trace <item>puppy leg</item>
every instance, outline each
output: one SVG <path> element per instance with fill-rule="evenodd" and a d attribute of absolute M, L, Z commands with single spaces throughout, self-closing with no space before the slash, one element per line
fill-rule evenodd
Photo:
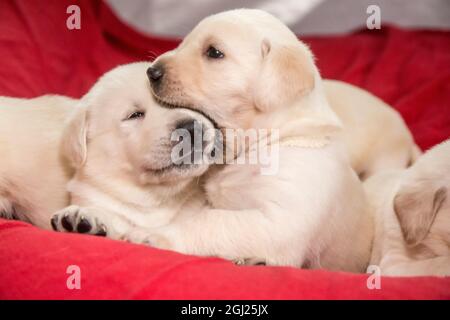
<path fill-rule="evenodd" d="M 107 236 L 114 239 L 120 239 L 131 228 L 131 224 L 121 216 L 111 212 L 92 207 L 80 207 L 75 205 L 71 205 L 55 213 L 51 220 L 51 225 L 55 231 L 83 233 L 88 234 L 102 236 Z"/>
<path fill-rule="evenodd" d="M 269 265 L 281 265 L 302 266 L 307 252 L 307 247 L 301 243 L 309 243 L 314 231 L 310 229 L 289 228 L 287 224 L 288 218 L 281 212 L 276 215 L 266 214 L 257 210 L 229 210 L 209 209 L 185 217 L 181 217 L 166 226 L 152 229 L 140 230 L 139 239 L 134 239 L 141 243 L 146 243 L 158 248 L 174 250 L 182 253 L 206 256 L 218 256 L 230 260 L 247 260 L 241 257 L 253 257 L 248 262 L 265 262 Z M 297 244 L 293 242 L 300 233 L 302 241 L 298 241 L 298 249 L 293 252 L 292 247 Z M 293 230 L 293 235 L 286 234 L 286 230 Z M 281 217 L 278 221 L 276 217 Z"/>
<path fill-rule="evenodd" d="M 121 239 L 131 243 L 141 244 L 149 246 L 156 246 L 160 248 L 170 248 L 171 244 L 165 237 L 159 236 L 157 231 L 154 233 L 149 233 L 148 229 L 140 227 L 136 227 L 131 230 Z M 237 258 L 232 260 L 233 263 L 237 265 L 266 265 L 265 259 L 255 258 Z"/>

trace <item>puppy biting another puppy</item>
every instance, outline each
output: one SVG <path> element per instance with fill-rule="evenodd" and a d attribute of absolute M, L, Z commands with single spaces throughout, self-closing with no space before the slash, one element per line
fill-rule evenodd
<path fill-rule="evenodd" d="M 186 107 L 199 110 L 213 119 L 223 129 L 276 129 L 279 133 L 279 171 L 272 175 L 261 175 L 262 165 L 236 161 L 243 164 L 228 164 L 218 170 L 211 171 L 204 180 L 207 199 L 212 208 L 205 208 L 194 215 L 176 217 L 169 225 L 149 231 L 146 240 L 156 246 L 199 255 L 215 255 L 231 259 L 248 258 L 264 261 L 268 264 L 353 271 L 363 271 L 369 260 L 371 246 L 372 218 L 367 208 L 361 184 L 351 168 L 345 151 L 341 148 L 337 136 L 341 129 L 341 123 L 329 106 L 320 76 L 309 50 L 285 25 L 267 13 L 255 10 L 236 10 L 219 14 L 205 19 L 186 37 L 177 49 L 159 57 L 148 71 L 154 96 L 165 107 Z M 237 160 L 248 157 L 251 146 L 237 155 Z M 268 141 L 270 147 L 278 142 Z M 163 246 L 158 239 L 165 239 Z"/>
<path fill-rule="evenodd" d="M 229 165 L 208 175 L 204 183 L 209 202 L 216 209 L 204 211 L 186 219 L 177 219 L 169 226 L 152 232 L 166 239 L 165 245 L 172 242 L 169 247 L 183 252 L 248 258 L 252 261 L 265 261 L 269 263 L 358 271 L 367 261 L 372 239 L 371 218 L 360 188 L 348 171 L 345 155 L 338 149 L 335 137 L 341 125 L 329 108 L 329 103 L 344 123 L 342 135 L 353 167 L 360 176 L 365 178 L 379 171 L 394 168 L 404 168 L 421 154 L 401 117 L 379 99 L 360 89 L 337 81 L 322 81 L 314 64 L 311 53 L 286 26 L 268 14 L 257 10 L 234 10 L 209 17 L 201 22 L 183 41 L 177 49 L 158 58 L 148 72 L 154 95 L 165 107 L 182 106 L 197 109 L 213 118 L 222 128 L 275 128 L 280 130 L 281 141 L 280 158 L 280 172 L 274 177 L 257 176 L 258 167 Z M 330 138 L 330 145 L 322 143 Z M 317 145 L 316 149 L 304 148 Z"/>
<path fill-rule="evenodd" d="M 120 67 L 104 75 L 87 95 L 80 100 L 75 115 L 63 114 L 71 119 L 62 136 L 63 153 L 77 172 L 69 185 L 72 205 L 58 212 L 51 220 L 55 230 L 102 235 L 200 255 L 212 255 L 254 263 L 262 261 L 270 264 L 362 272 L 369 261 L 373 230 L 373 223 L 363 190 L 349 163 L 360 176 L 367 177 L 381 170 L 406 167 L 420 153 L 399 115 L 373 96 L 350 85 L 322 80 L 308 48 L 285 26 L 269 14 L 255 10 L 235 10 L 210 17 L 201 22 L 184 40 L 177 49 L 162 56 L 154 64 L 138 63 Z M 279 131 L 279 172 L 274 175 L 261 175 L 261 164 L 215 166 L 204 176 L 209 167 L 207 159 L 199 164 L 177 165 L 171 159 L 172 144 L 171 131 L 180 128 L 190 130 L 192 123 L 200 123 L 205 129 L 275 129 Z M 11 202 L 11 173 L 0 172 L 0 205 L 8 209 Z M 67 201 L 62 190 L 56 197 L 64 201 L 53 201 L 61 208 Z M 386 125 L 381 129 L 386 139 L 377 142 L 380 121 Z M 202 156 L 209 154 L 216 136 L 212 136 Z M 62 179 L 52 185 L 56 188 L 68 180 L 68 174 Z M 60 137 L 56 134 L 53 149 L 55 156 Z M 233 155 L 238 158 L 248 155 L 249 149 Z M 20 210 L 33 218 L 36 211 Z M 54 166 L 66 167 L 58 160 L 53 162 Z M 48 228 L 50 219 L 45 223 L 34 222 Z M 369 126 L 370 121 L 376 122 L 378 126 Z M 269 139 L 268 146 L 277 144 Z M 33 199 L 24 193 L 23 199 Z M 343 137 L 344 147 L 339 144 Z"/>
<path fill-rule="evenodd" d="M 415 145 L 412 136 L 400 115 L 381 100 L 366 91 L 341 81 L 327 80 L 314 81 L 312 53 L 287 27 L 274 17 L 264 11 L 247 9 L 240 9 L 221 13 L 208 17 L 199 23 L 185 38 L 178 48 L 161 56 L 156 60 L 149 73 L 151 79 L 154 96 L 167 106 L 176 105 L 188 106 L 199 109 L 208 114 L 225 128 L 244 128 L 264 126 L 267 113 L 271 113 L 274 123 L 277 110 L 291 105 L 298 96 L 304 95 L 316 85 L 324 88 L 321 99 L 326 99 L 343 124 L 341 134 L 353 168 L 364 179 L 377 172 L 389 169 L 405 168 L 420 155 L 420 149 Z M 302 108 L 300 117 L 320 121 L 321 111 L 319 102 L 316 108 Z M 307 113 L 316 113 L 310 117 Z M 261 124 L 258 119 L 263 119 Z"/>

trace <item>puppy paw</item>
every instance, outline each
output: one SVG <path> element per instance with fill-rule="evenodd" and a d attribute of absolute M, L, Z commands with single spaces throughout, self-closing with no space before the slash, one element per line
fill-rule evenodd
<path fill-rule="evenodd" d="M 81 233 L 94 235 L 101 236 L 107 236 L 107 229 L 105 225 L 99 221 L 99 219 L 89 214 L 89 213 L 86 209 L 73 205 L 57 212 L 52 218 L 51 223 L 52 227 L 55 231 Z"/>
<path fill-rule="evenodd" d="M 166 249 L 171 249 L 172 246 L 168 238 L 161 234 L 153 232 L 150 230 L 143 228 L 137 228 L 132 229 L 123 236 L 122 236 L 121 240 L 132 243 L 145 245 L 157 248 Z"/>
<path fill-rule="evenodd" d="M 147 245 L 148 246 L 152 246 L 151 236 L 145 231 L 139 228 L 135 228 L 121 237 L 121 240 L 131 243 Z"/>
<path fill-rule="evenodd" d="M 238 258 L 231 261 L 236 265 L 243 266 L 243 265 L 258 266 L 262 266 L 266 265 L 266 263 L 263 259 L 255 258 Z"/>

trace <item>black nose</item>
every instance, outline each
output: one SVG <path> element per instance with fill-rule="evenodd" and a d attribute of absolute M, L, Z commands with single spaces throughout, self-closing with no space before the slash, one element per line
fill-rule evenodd
<path fill-rule="evenodd" d="M 194 149 L 194 143 L 196 139 L 202 139 L 203 137 L 202 123 L 198 121 L 191 119 L 187 119 L 189 120 L 184 120 L 178 123 L 176 127 L 177 130 L 185 130 L 185 134 L 189 134 L 192 149 L 193 147 Z"/>
<path fill-rule="evenodd" d="M 153 83 L 159 82 L 163 77 L 164 73 L 163 67 L 161 66 L 156 66 L 158 65 L 150 67 L 147 70 L 147 75 L 150 81 Z"/>
<path fill-rule="evenodd" d="M 201 122 L 192 119 L 188 119 L 180 122 L 176 125 L 176 130 L 184 130 L 184 132 L 180 132 L 180 134 L 183 138 L 183 143 L 190 143 L 190 145 L 186 146 L 190 152 L 190 157 L 187 157 L 187 155 L 181 154 L 179 155 L 183 158 L 183 162 L 189 159 L 191 163 L 195 163 L 196 159 L 202 159 L 203 143 L 203 126 Z"/>

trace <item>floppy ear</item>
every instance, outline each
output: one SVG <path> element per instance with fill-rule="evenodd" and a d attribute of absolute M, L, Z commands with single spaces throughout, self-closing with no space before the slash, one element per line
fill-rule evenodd
<path fill-rule="evenodd" d="M 414 246 L 420 243 L 427 235 L 433 223 L 436 216 L 447 196 L 447 189 L 444 187 L 437 188 L 429 185 L 424 181 L 420 181 L 414 184 L 406 186 L 400 189 L 394 199 L 394 209 L 400 225 L 406 243 L 410 246 Z"/>
<path fill-rule="evenodd" d="M 61 142 L 62 144 L 61 146 L 62 154 L 70 163 L 73 167 L 78 168 L 82 166 L 85 162 L 87 157 L 87 109 L 83 106 L 76 111 L 72 116 L 64 129 L 62 138 Z"/>
<path fill-rule="evenodd" d="M 263 59 L 262 63 L 261 72 L 255 86 L 254 97 L 255 106 L 261 111 L 264 112 L 277 108 L 291 105 L 297 99 L 306 94 L 314 88 L 314 69 L 309 60 L 304 48 L 302 48 L 300 43 L 287 46 L 273 46 L 267 39 L 263 39 L 261 46 L 261 54 Z"/>

